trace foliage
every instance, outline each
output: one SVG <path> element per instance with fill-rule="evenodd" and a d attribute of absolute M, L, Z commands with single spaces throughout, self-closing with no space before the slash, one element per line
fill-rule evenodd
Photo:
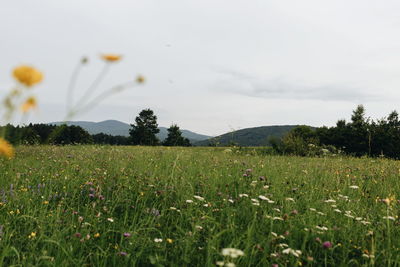
<path fill-rule="evenodd" d="M 167 137 L 162 144 L 165 146 L 191 146 L 189 139 L 183 137 L 182 134 L 182 133 L 179 128 L 176 124 L 172 124 L 167 130 L 168 131 L 168 135 Z"/>
<path fill-rule="evenodd" d="M 343 120 L 338 120 L 335 127 L 322 127 L 314 129 L 306 126 L 302 126 L 294 128 L 280 140 L 272 140 L 272 146 L 276 152 L 304 156 L 308 156 L 319 155 L 327 150 L 331 153 L 335 154 L 342 151 L 350 155 L 359 156 L 369 155 L 370 156 L 384 156 L 392 158 L 400 158 L 400 123 L 397 111 L 391 112 L 387 118 L 383 118 L 375 121 L 365 117 L 365 109 L 361 104 L 353 111 L 350 123 Z"/>
<path fill-rule="evenodd" d="M 151 109 L 143 109 L 135 119 L 136 124 L 131 124 L 131 128 L 129 132 L 131 139 L 132 144 L 137 145 L 149 145 L 151 146 L 158 145 L 159 141 L 156 135 L 159 131 L 157 121 L 157 117 Z"/>
<path fill-rule="evenodd" d="M 59 145 L 82 144 L 89 144 L 93 142 L 91 135 L 86 131 L 80 127 L 78 126 L 72 126 L 62 125 L 57 127 L 56 127 L 49 137 L 49 141 L 47 141 L 51 144 Z"/>

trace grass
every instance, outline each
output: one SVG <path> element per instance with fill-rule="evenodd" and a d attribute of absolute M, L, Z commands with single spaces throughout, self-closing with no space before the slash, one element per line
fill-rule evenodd
<path fill-rule="evenodd" d="M 363 158 L 309 158 L 274 156 L 216 148 L 115 147 L 109 146 L 61 146 L 18 147 L 16 159 L 0 161 L 0 265 L 35 266 L 150 266 L 214 266 L 218 263 L 233 263 L 239 266 L 268 266 L 275 264 L 282 266 L 308 265 L 312 266 L 382 265 L 400 266 L 400 236 L 399 203 L 396 198 L 400 188 L 400 162 L 391 160 Z M 222 248 L 236 248 L 244 252 L 244 256 L 233 258 L 221 254 Z"/>

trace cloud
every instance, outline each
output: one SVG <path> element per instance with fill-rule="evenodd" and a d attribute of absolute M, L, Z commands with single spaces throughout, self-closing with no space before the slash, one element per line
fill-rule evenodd
<path fill-rule="evenodd" d="M 356 102 L 358 103 L 372 101 L 378 101 L 383 99 L 382 97 L 372 93 L 373 91 L 367 88 L 364 90 L 356 86 L 353 87 L 339 84 L 323 83 L 315 84 L 302 81 L 294 81 L 285 77 L 265 78 L 258 77 L 235 71 L 229 70 L 224 70 L 217 72 L 220 74 L 215 86 L 220 90 L 227 92 L 244 95 L 252 97 L 259 97 L 273 99 L 290 99 L 311 100 L 334 101 Z"/>

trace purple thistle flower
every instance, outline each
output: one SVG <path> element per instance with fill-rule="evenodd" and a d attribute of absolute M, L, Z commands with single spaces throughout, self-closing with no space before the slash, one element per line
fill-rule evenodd
<path fill-rule="evenodd" d="M 332 247 L 332 243 L 330 241 L 326 241 L 322 244 L 323 248 L 328 249 Z"/>
<path fill-rule="evenodd" d="M 129 238 L 127 237 L 131 237 L 131 234 L 129 232 L 125 232 L 123 235 L 123 236 Z"/>

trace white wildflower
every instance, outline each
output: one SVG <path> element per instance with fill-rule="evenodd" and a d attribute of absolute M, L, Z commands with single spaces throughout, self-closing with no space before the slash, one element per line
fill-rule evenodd
<path fill-rule="evenodd" d="M 186 200 L 186 203 L 193 203 L 193 200 Z"/>
<path fill-rule="evenodd" d="M 303 253 L 299 250 L 295 250 L 291 248 L 288 248 L 282 251 L 283 254 L 291 254 L 296 257 L 298 257 Z"/>
<path fill-rule="evenodd" d="M 200 201 L 204 201 L 204 198 L 200 196 L 196 195 L 193 196 L 193 197 L 198 200 Z"/>
<path fill-rule="evenodd" d="M 222 250 L 222 255 L 225 256 L 233 258 L 236 258 L 240 256 L 244 256 L 244 252 L 242 250 L 233 248 L 225 248 L 223 249 Z"/>

